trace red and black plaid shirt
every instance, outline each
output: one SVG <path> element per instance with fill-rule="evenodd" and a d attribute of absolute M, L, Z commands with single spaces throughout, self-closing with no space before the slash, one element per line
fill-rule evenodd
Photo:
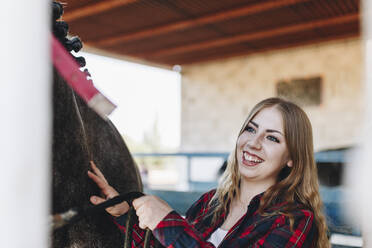
<path fill-rule="evenodd" d="M 293 212 L 294 220 L 293 229 L 291 230 L 288 217 L 280 214 L 272 216 L 263 216 L 258 213 L 258 209 L 261 198 L 263 194 L 259 194 L 252 199 L 245 215 L 229 230 L 224 239 L 218 247 L 222 248 L 229 247 L 250 247 L 254 248 L 259 247 L 273 248 L 300 247 L 313 247 L 312 243 L 317 235 L 312 212 L 308 210 L 299 208 Z M 168 214 L 157 226 L 152 233 L 162 245 L 169 248 L 196 247 L 211 248 L 216 246 L 206 241 L 214 231 L 222 225 L 227 213 L 223 213 L 219 221 L 211 226 L 211 216 L 205 217 L 209 210 L 208 204 L 215 192 L 215 189 L 202 195 L 200 199 L 192 205 L 186 214 L 186 219 L 181 217 L 175 210 Z M 132 247 L 143 247 L 145 232 L 135 224 L 133 232 L 133 240 Z M 115 221 L 121 231 L 125 234 L 125 215 L 116 219 Z M 267 214 L 278 209 L 286 203 L 279 203 L 268 210 Z"/>

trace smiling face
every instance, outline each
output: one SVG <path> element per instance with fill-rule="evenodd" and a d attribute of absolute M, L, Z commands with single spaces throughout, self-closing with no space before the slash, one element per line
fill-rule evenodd
<path fill-rule="evenodd" d="M 284 166 L 292 166 L 292 161 L 290 160 L 285 138 L 284 134 L 283 121 L 280 111 L 274 106 L 262 109 L 255 115 L 247 125 L 242 133 L 239 137 L 237 143 L 237 160 L 241 177 L 242 180 L 259 182 L 268 186 L 268 187 L 276 183 L 279 173 Z"/>

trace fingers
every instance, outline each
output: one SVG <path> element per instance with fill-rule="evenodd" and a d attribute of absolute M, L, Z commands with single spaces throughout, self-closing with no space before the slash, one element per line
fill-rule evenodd
<path fill-rule="evenodd" d="M 105 187 L 109 186 L 108 185 L 107 182 L 104 181 L 99 177 L 95 174 L 90 171 L 88 171 L 88 177 L 92 179 L 102 191 Z"/>
<path fill-rule="evenodd" d="M 145 215 L 145 208 L 143 207 L 139 207 L 141 208 L 136 209 L 136 214 L 138 217 L 143 216 L 144 213 Z"/>
<path fill-rule="evenodd" d="M 147 196 L 143 196 L 138 198 L 134 200 L 133 200 L 132 204 L 133 206 L 136 210 L 136 212 L 138 208 L 139 209 L 146 201 L 148 197 Z"/>
<path fill-rule="evenodd" d="M 101 191 L 103 197 L 95 196 L 91 196 L 90 198 L 90 202 L 95 205 L 101 204 L 101 203 L 105 202 L 108 198 L 112 198 L 120 194 L 115 189 L 109 185 L 106 179 L 103 174 L 96 166 L 92 160 L 91 163 L 91 167 L 92 171 L 88 171 L 87 173 L 89 178 L 90 178 L 94 181 Z M 129 210 L 129 206 L 127 202 L 123 202 L 110 207 L 106 208 L 106 211 L 113 216 L 117 217 L 125 213 Z"/>
<path fill-rule="evenodd" d="M 104 176 L 99 169 L 95 166 L 94 162 L 91 161 L 91 165 L 93 172 L 89 171 L 87 173 L 89 178 L 91 178 L 96 184 L 100 189 L 103 195 L 106 197 L 112 198 L 120 194 L 114 189 L 114 188 L 109 185 Z"/>
<path fill-rule="evenodd" d="M 126 213 L 129 209 L 129 206 L 127 202 L 123 202 L 110 207 L 109 207 L 105 209 L 107 212 L 113 216 L 117 217 L 122 215 Z M 90 198 L 90 202 L 95 205 L 101 204 L 102 203 L 108 200 L 101 197 L 95 196 L 91 196 Z"/>
<path fill-rule="evenodd" d="M 139 226 L 141 229 L 145 229 L 148 227 L 146 223 L 148 222 L 147 220 L 148 212 L 146 212 L 146 208 L 145 204 L 146 200 L 147 202 L 148 196 L 142 196 L 142 197 L 135 199 L 132 203 L 133 206 L 136 211 L 136 215 L 138 216 Z M 151 210 L 152 209 L 147 209 L 147 211 Z"/>
<path fill-rule="evenodd" d="M 101 179 L 105 182 L 107 183 L 107 181 L 103 174 L 98 168 L 93 161 L 90 161 L 91 167 L 94 173 Z"/>
<path fill-rule="evenodd" d="M 96 196 L 91 196 L 90 198 L 90 202 L 95 205 L 97 205 L 106 201 L 106 199 Z"/>
<path fill-rule="evenodd" d="M 145 229 L 149 227 L 144 223 L 147 223 L 143 220 L 144 219 L 140 217 L 138 218 L 139 222 L 138 224 L 141 229 Z"/>
<path fill-rule="evenodd" d="M 136 209 L 136 215 L 138 216 L 139 226 L 142 229 L 146 229 L 148 227 L 147 224 L 149 222 L 147 217 L 152 215 L 148 212 L 145 211 L 149 211 L 152 209 L 146 209 L 142 204 L 142 206 Z"/>
<path fill-rule="evenodd" d="M 159 198 L 155 196 L 147 195 L 148 196 L 143 196 L 134 200 L 132 204 L 136 211 L 136 215 L 138 216 L 139 222 L 139 226 L 143 229 L 148 228 L 153 230 L 158 224 L 166 215 L 172 211 L 172 208 L 165 202 Z"/>
<path fill-rule="evenodd" d="M 151 213 L 149 213 L 150 209 L 146 209 L 145 205 L 140 207 L 136 209 L 136 214 L 138 217 L 138 221 L 139 226 L 141 229 L 145 229 L 148 228 L 149 219 L 148 221 L 149 216 L 151 216 Z"/>

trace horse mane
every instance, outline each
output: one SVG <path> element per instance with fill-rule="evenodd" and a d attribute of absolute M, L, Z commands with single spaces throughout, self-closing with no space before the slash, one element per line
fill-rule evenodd
<path fill-rule="evenodd" d="M 100 193 L 98 187 L 86 176 L 89 169 L 89 161 L 93 160 L 104 174 L 109 182 L 121 194 L 133 191 L 142 191 L 142 186 L 137 167 L 127 147 L 118 131 L 110 121 L 105 121 L 92 110 L 85 103 L 66 83 L 54 67 L 53 69 L 53 130 L 52 153 L 52 214 L 61 213 L 73 208 L 86 208 L 90 206 L 89 197 Z M 77 223 L 66 226 L 53 232 L 52 243 L 53 247 L 71 247 L 78 248 L 82 247 L 113 248 L 123 246 L 123 239 L 118 229 L 106 212 L 95 216 L 85 218 Z M 83 45 L 78 37 L 67 39 L 68 25 L 64 22 L 59 20 L 64 8 L 60 3 L 53 2 L 53 32 L 57 39 L 64 45 L 67 50 L 78 52 Z M 77 56 L 77 61 L 81 66 L 85 66 L 85 59 Z"/>

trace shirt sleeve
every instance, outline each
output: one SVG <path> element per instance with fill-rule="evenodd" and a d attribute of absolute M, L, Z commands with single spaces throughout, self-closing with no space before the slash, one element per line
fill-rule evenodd
<path fill-rule="evenodd" d="M 159 241 L 163 246 L 168 247 L 176 248 L 181 247 L 194 247 L 211 248 L 216 247 L 211 243 L 206 241 L 203 236 L 201 232 L 197 230 L 194 226 L 194 224 L 201 220 L 203 216 L 207 210 L 207 206 L 215 191 L 216 190 L 212 190 L 204 194 L 195 202 L 191 206 L 186 213 L 186 219 L 181 216 L 175 211 L 170 212 L 157 226 L 154 230 L 153 234 Z"/>
<path fill-rule="evenodd" d="M 179 215 L 176 211 L 171 211 L 157 226 L 153 232 L 154 236 L 158 239 L 163 246 L 172 248 L 185 247 L 190 247 L 213 248 L 215 247 L 212 243 L 205 241 L 201 233 L 196 230 L 188 221 Z"/>
<path fill-rule="evenodd" d="M 216 247 L 212 243 L 205 241 L 202 235 L 189 221 L 200 219 L 204 211 L 206 205 L 212 196 L 214 191 L 211 191 L 200 197 L 200 199 L 193 204 L 186 213 L 187 219 L 184 218 L 175 211 L 170 212 L 157 226 L 152 232 L 153 236 L 150 242 L 152 246 L 155 241 L 154 236 L 164 247 L 193 247 L 212 248 Z M 145 236 L 145 231 L 139 227 L 138 222 L 134 222 L 132 235 L 133 241 L 132 247 L 143 247 Z M 116 218 L 112 218 L 122 234 L 126 235 L 126 229 L 125 225 L 129 214 L 125 214 Z"/>
<path fill-rule="evenodd" d="M 282 215 L 274 221 L 271 231 L 261 238 L 256 242 L 253 247 L 261 247 L 265 248 L 280 247 L 286 248 L 288 247 L 295 248 L 299 247 L 304 248 L 308 248 L 313 247 L 313 241 L 316 236 L 317 231 L 314 222 L 313 224 L 314 217 L 312 212 L 307 210 L 302 210 L 294 216 L 294 222 L 292 230 L 289 223 L 289 218 Z"/>
<path fill-rule="evenodd" d="M 132 243 L 131 247 L 143 247 L 144 245 L 146 230 L 140 228 L 137 221 L 135 221 L 132 227 Z M 113 220 L 116 225 L 119 229 L 121 233 L 125 236 L 127 231 L 126 228 L 126 222 L 128 218 L 128 213 L 125 214 L 118 217 L 112 217 Z M 155 241 L 154 237 L 151 237 L 150 241 L 150 245 L 154 248 Z M 136 218 L 136 214 L 134 212 L 133 218 Z"/>
<path fill-rule="evenodd" d="M 154 230 L 153 234 L 158 241 L 165 247 L 193 247 L 212 248 L 216 247 L 211 243 L 205 241 L 200 233 L 188 223 L 188 221 L 179 215 L 176 211 L 172 211 L 160 222 Z M 133 243 L 134 247 L 143 247 L 145 234 L 145 230 L 139 228 L 137 223 L 133 225 L 133 231 L 132 236 L 134 244 Z M 125 224 L 128 217 L 126 214 L 119 217 L 113 218 L 114 222 L 122 233 L 125 235 L 126 231 Z M 153 237 L 149 244 L 154 244 Z"/>

